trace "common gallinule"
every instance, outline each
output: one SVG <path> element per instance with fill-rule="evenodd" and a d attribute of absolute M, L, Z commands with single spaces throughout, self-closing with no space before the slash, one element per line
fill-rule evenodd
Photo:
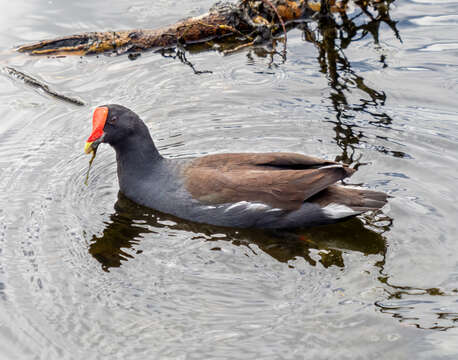
<path fill-rule="evenodd" d="M 288 228 L 332 223 L 367 211 L 379 209 L 386 203 L 387 194 L 369 190 L 350 188 L 334 183 L 352 175 L 356 171 L 343 164 L 295 153 L 236 153 L 218 154 L 188 159 L 167 159 L 161 156 L 155 146 L 147 127 L 136 113 L 120 105 L 105 105 L 95 109 L 93 117 L 93 129 L 85 147 L 85 152 L 90 153 L 96 150 L 100 143 L 108 143 L 116 150 L 117 172 L 121 192 L 128 198 L 139 204 L 182 218 L 198 222 L 231 227 Z"/>

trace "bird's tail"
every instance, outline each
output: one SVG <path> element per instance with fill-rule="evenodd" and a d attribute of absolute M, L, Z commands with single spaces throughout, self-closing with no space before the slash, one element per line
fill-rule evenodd
<path fill-rule="evenodd" d="M 326 206 L 332 204 L 344 205 L 360 213 L 379 209 L 384 206 L 387 202 L 388 195 L 384 193 L 376 191 L 350 187 L 346 186 L 332 185 L 314 196 L 315 198 L 308 200 L 319 204 L 322 206 Z"/>

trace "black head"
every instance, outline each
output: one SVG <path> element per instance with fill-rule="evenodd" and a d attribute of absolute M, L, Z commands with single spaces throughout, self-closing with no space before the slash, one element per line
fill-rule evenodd
<path fill-rule="evenodd" d="M 95 151 L 100 143 L 107 143 L 117 149 L 127 146 L 133 142 L 152 142 L 148 129 L 139 116 L 129 109 L 121 105 L 113 104 L 98 106 L 94 112 L 93 125 L 93 130 L 91 135 L 88 139 L 86 144 L 85 151 L 89 153 L 94 150 Z"/>
<path fill-rule="evenodd" d="M 102 142 L 107 143 L 115 147 L 117 145 L 121 142 L 126 142 L 131 137 L 139 135 L 148 130 L 146 126 L 136 113 L 123 106 L 115 104 L 112 104 L 103 106 L 108 108 L 108 113 L 103 131 L 105 135 Z"/>

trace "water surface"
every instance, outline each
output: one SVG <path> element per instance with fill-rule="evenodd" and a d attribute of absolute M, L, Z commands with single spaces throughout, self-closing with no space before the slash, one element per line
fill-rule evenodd
<path fill-rule="evenodd" d="M 393 1 L 388 12 L 392 22 L 372 22 L 363 15 L 354 20 L 356 26 L 367 24 L 336 55 L 334 63 L 320 52 L 321 38 L 313 22 L 308 25 L 308 34 L 316 34 L 316 43 L 305 41 L 304 29 L 289 31 L 287 62 L 260 49 L 247 49 L 226 57 L 215 51 L 192 51 L 187 56 L 199 70 L 211 70 L 211 74 L 194 75 L 189 67 L 154 52 L 144 53 L 134 62 L 123 56 L 48 58 L 29 57 L 9 51 L 18 44 L 84 31 L 156 27 L 205 12 L 213 3 L 209 0 L 182 2 L 114 1 L 109 6 L 99 1 L 60 2 L 24 1 L 3 4 L 0 26 L 0 65 L 14 67 L 38 78 L 63 93 L 83 99 L 87 105 L 81 108 L 53 99 L 1 72 L 0 76 L 0 359 L 70 359 L 219 358 L 223 359 L 384 358 L 454 359 L 458 354 L 457 336 L 458 302 L 457 219 L 458 117 L 456 113 L 458 39 L 456 34 L 458 1 Z M 81 151 L 91 130 L 91 116 L 94 106 L 117 102 L 135 110 L 146 122 L 160 151 L 167 157 L 184 157 L 226 152 L 292 151 L 340 160 L 360 168 L 350 181 L 394 196 L 382 212 L 335 225 L 295 231 L 287 236 L 252 230 L 241 231 L 194 224 L 140 207 L 118 194 L 114 153 L 108 146 L 100 148 L 86 187 L 84 183 L 89 158 Z"/>

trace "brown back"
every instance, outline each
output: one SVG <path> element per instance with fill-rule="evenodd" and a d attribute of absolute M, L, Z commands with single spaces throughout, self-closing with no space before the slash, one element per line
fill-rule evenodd
<path fill-rule="evenodd" d="M 236 203 L 241 201 L 258 202 L 264 203 L 273 207 L 288 210 L 298 209 L 305 200 L 339 180 L 351 175 L 355 170 L 334 162 L 294 153 L 271 153 L 251 154 L 240 153 L 242 154 L 226 154 L 210 155 L 193 160 L 185 170 L 184 174 L 186 187 L 193 197 L 206 204 Z"/>

